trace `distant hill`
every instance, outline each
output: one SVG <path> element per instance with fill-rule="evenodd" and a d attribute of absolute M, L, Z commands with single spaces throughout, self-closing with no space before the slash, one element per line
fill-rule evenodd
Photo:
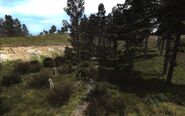
<path fill-rule="evenodd" d="M 0 40 L 1 46 L 39 46 L 54 45 L 70 45 L 70 42 L 67 40 L 71 37 L 67 34 L 50 34 L 48 35 L 39 36 L 23 37 L 1 37 Z"/>

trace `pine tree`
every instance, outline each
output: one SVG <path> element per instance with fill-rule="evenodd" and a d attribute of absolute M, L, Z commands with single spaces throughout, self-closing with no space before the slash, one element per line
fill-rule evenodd
<path fill-rule="evenodd" d="M 15 32 L 16 36 L 22 36 L 22 30 L 21 26 L 22 26 L 19 20 L 17 19 L 15 19 L 14 22 Z"/>
<path fill-rule="evenodd" d="M 55 25 L 52 25 L 50 31 L 51 34 L 54 34 L 57 30 Z"/>
<path fill-rule="evenodd" d="M 157 13 L 156 14 L 157 20 L 159 24 L 159 33 L 161 33 L 163 40 L 166 39 L 166 50 L 163 69 L 163 74 L 167 74 L 167 83 L 170 84 L 172 80 L 173 73 L 175 66 L 176 58 L 178 53 L 179 43 L 181 35 L 185 32 L 185 26 L 183 23 L 183 22 L 185 19 L 185 8 L 183 4 L 185 4 L 185 1 L 183 0 L 176 1 L 174 0 L 164 0 L 160 2 L 159 3 L 159 9 Z M 175 37 L 175 44 L 173 48 L 172 58 L 169 58 L 170 46 L 171 42 L 173 37 Z M 168 71 L 168 66 L 169 66 L 169 70 Z M 170 64 L 170 67 L 169 65 Z"/>
<path fill-rule="evenodd" d="M 28 36 L 29 34 L 29 32 L 25 24 L 23 24 L 22 27 L 22 32 L 24 36 Z"/>
<path fill-rule="evenodd" d="M 0 37 L 4 36 L 4 29 L 3 22 L 4 24 L 4 19 L 0 18 Z"/>
<path fill-rule="evenodd" d="M 4 30 L 5 37 L 6 36 L 15 36 L 15 31 L 14 22 L 12 18 L 13 17 L 9 15 L 5 15 L 5 20 L 3 24 Z"/>
<path fill-rule="evenodd" d="M 105 56 L 105 54 L 103 53 L 106 53 L 101 51 L 103 50 L 104 52 L 105 49 L 105 31 L 106 17 L 105 15 L 106 11 L 103 3 L 100 3 L 98 7 L 97 20 L 98 18 L 98 29 L 97 27 L 98 31 L 97 33 L 98 35 L 98 57 L 100 58 L 104 58 Z"/>
<path fill-rule="evenodd" d="M 69 16 L 70 16 L 70 20 L 71 22 L 69 26 L 71 33 L 71 39 L 72 37 L 71 43 L 75 51 L 77 56 L 78 62 L 79 64 L 81 61 L 80 44 L 79 29 L 79 24 L 80 20 L 83 15 L 84 11 L 84 0 L 68 0 L 67 3 L 67 7 L 65 8 L 64 9 Z"/>

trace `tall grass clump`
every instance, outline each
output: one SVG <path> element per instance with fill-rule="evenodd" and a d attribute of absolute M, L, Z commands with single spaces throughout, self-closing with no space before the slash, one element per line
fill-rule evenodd
<path fill-rule="evenodd" d="M 55 66 L 58 67 L 64 64 L 65 62 L 65 58 L 63 57 L 57 56 L 59 57 L 57 57 L 53 60 L 55 60 Z"/>
<path fill-rule="evenodd" d="M 48 57 L 43 60 L 43 65 L 46 67 L 54 67 L 55 65 L 55 63 L 53 59 Z"/>
<path fill-rule="evenodd" d="M 0 114 L 1 116 L 10 110 L 10 105 L 4 101 L 2 100 L 4 100 L 1 96 L 0 99 Z"/>
<path fill-rule="evenodd" d="M 117 92 L 118 88 L 117 87 L 112 85 L 108 83 L 103 83 L 101 84 L 97 83 L 94 90 L 89 94 L 88 100 L 89 104 L 86 111 L 86 115 L 91 116 L 123 116 L 125 115 L 126 107 L 126 97 L 117 93 L 115 93 L 115 89 Z"/>
<path fill-rule="evenodd" d="M 49 92 L 47 97 L 48 101 L 48 103 L 55 107 L 60 106 L 68 102 L 69 99 L 73 91 L 72 90 L 72 82 L 68 81 L 63 81 L 61 82 L 51 90 Z"/>
<path fill-rule="evenodd" d="M 29 86 L 33 88 L 39 88 L 37 89 L 44 88 L 49 88 L 49 80 L 48 82 L 49 78 L 53 78 L 52 77 L 48 72 L 41 72 L 41 73 L 34 75 L 31 79 L 29 83 Z"/>
<path fill-rule="evenodd" d="M 3 77 L 1 82 L 2 86 L 4 86 L 8 87 L 14 84 L 17 84 L 21 82 L 22 81 L 20 76 L 18 76 L 20 75 L 16 73 L 12 73 L 12 74 L 4 76 Z"/>
<path fill-rule="evenodd" d="M 39 62 L 35 60 L 36 61 L 26 62 L 21 62 L 17 63 L 14 67 L 14 72 L 20 73 L 21 74 L 32 73 L 39 72 L 41 68 L 41 66 Z"/>
<path fill-rule="evenodd" d="M 62 75 L 71 73 L 72 72 L 72 68 L 69 64 L 65 64 L 57 68 L 57 72 Z"/>

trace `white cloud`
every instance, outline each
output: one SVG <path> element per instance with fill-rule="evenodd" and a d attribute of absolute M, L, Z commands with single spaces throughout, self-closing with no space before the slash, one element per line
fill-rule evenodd
<path fill-rule="evenodd" d="M 10 2 L 6 2 L 6 4 L 0 0 L 0 17 L 6 15 L 4 14 L 9 14 L 13 16 L 15 17 L 13 18 L 18 18 L 22 21 L 21 22 L 25 23 L 30 30 L 30 32 L 34 33 L 34 35 L 37 31 L 38 33 L 44 29 L 48 29 L 53 24 L 59 27 L 61 27 L 62 23 L 61 25 L 62 20 L 67 18 L 65 11 L 63 9 L 66 5 L 67 0 L 23 0 L 20 2 L 19 0 L 11 2 L 11 4 L 12 5 L 8 5 Z M 112 8 L 113 7 L 118 3 L 124 3 L 125 0 L 85 0 L 85 14 L 89 15 L 91 13 L 96 13 L 98 10 L 98 5 L 101 3 L 103 3 L 107 12 L 107 13 L 111 12 Z"/>
<path fill-rule="evenodd" d="M 0 13 L 3 14 L 15 14 L 15 13 L 27 16 L 34 16 L 49 17 L 59 15 L 61 15 L 65 13 L 63 9 L 66 5 L 67 0 L 26 0 L 24 1 L 18 5 L 15 4 L 15 5 L 11 7 L 6 6 L 1 6 L 0 9 Z M 102 3 L 105 5 L 105 10 L 106 8 L 107 13 L 111 12 L 113 6 L 114 6 L 118 3 L 124 3 L 124 0 L 85 0 L 85 13 L 88 14 L 97 12 L 98 6 L 101 2 Z"/>
<path fill-rule="evenodd" d="M 107 13 L 110 13 L 111 12 L 113 7 L 117 5 L 117 3 L 124 3 L 125 0 L 86 0 L 85 3 L 85 12 L 86 14 L 95 13 L 98 11 L 98 5 L 101 3 L 103 3 L 105 7 Z"/>
<path fill-rule="evenodd" d="M 61 15 L 63 12 L 64 14 L 63 8 L 64 8 L 66 4 L 66 0 L 29 0 L 29 2 L 25 2 L 27 3 L 19 6 L 14 7 L 15 12 L 26 15 L 30 16 L 32 15 L 37 16 L 48 17 L 52 16 Z"/>

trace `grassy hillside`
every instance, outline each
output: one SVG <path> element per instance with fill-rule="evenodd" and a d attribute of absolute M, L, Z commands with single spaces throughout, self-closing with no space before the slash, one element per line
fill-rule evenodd
<path fill-rule="evenodd" d="M 56 34 L 54 35 L 50 35 L 31 37 L 15 37 L 9 38 L 11 37 L 6 37 L 0 38 L 0 40 L 1 46 L 32 46 L 47 45 L 69 45 L 69 44 L 68 40 L 69 36 L 68 34 Z"/>

